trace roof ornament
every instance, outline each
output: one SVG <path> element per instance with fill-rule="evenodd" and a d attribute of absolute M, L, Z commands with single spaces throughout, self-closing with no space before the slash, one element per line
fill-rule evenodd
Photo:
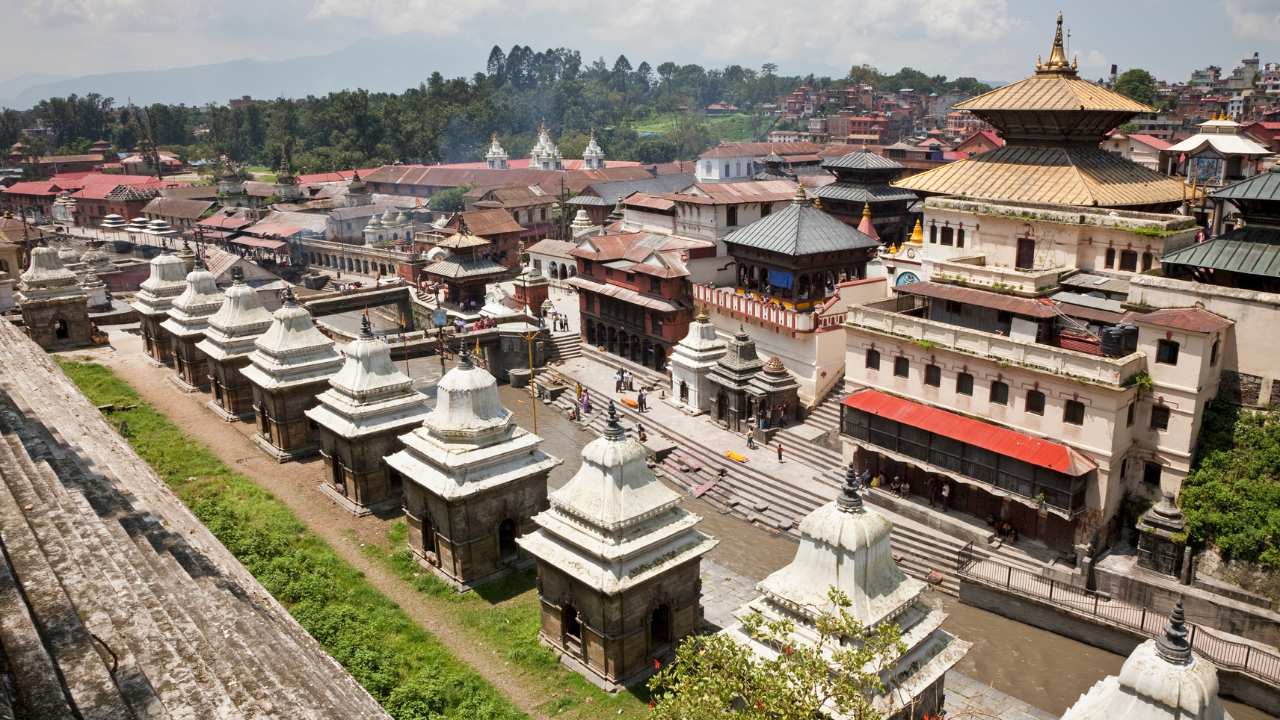
<path fill-rule="evenodd" d="M 797 184 L 796 193 L 792 202 L 797 205 L 804 205 L 807 201 L 807 197 L 803 186 Z"/>
<path fill-rule="evenodd" d="M 296 307 L 297 305 L 296 298 L 292 286 L 289 286 L 284 289 L 282 300 L 284 307 Z"/>
<path fill-rule="evenodd" d="M 909 239 L 909 243 L 915 245 L 919 245 L 923 244 L 924 237 L 921 219 L 917 218 L 914 228 Z"/>
<path fill-rule="evenodd" d="M 372 330 L 371 322 L 367 311 L 362 315 L 361 326 L 361 338 L 366 339 L 373 339 L 374 336 Z"/>
<path fill-rule="evenodd" d="M 1037 73 L 1058 74 L 1075 74 L 1075 69 L 1068 61 L 1064 47 L 1062 26 L 1063 22 L 1063 16 L 1060 10 L 1057 16 L 1055 34 L 1050 55 L 1047 62 L 1041 63 L 1038 55 L 1036 69 Z"/>
<path fill-rule="evenodd" d="M 841 494 L 837 499 L 837 506 L 840 511 L 850 514 L 864 512 L 863 500 L 860 494 L 861 482 L 854 465 L 850 463 L 847 468 L 844 481 L 841 488 Z"/>
<path fill-rule="evenodd" d="M 463 344 L 459 353 L 459 359 L 456 368 L 462 370 L 471 370 L 475 368 L 470 349 Z"/>
<path fill-rule="evenodd" d="M 615 404 L 611 399 L 608 408 L 608 418 L 604 435 L 606 439 L 616 442 L 623 440 L 625 436 L 625 431 L 619 421 Z"/>
<path fill-rule="evenodd" d="M 243 283 L 244 277 L 244 273 L 242 269 L 239 265 L 233 265 L 231 272 L 231 277 L 234 285 Z"/>
<path fill-rule="evenodd" d="M 1190 662 L 1192 654 L 1188 636 L 1188 630 L 1186 626 L 1182 599 L 1180 598 L 1170 615 L 1168 622 L 1165 627 L 1162 636 L 1157 639 L 1156 644 L 1157 653 L 1164 659 L 1173 664 L 1184 665 Z"/>

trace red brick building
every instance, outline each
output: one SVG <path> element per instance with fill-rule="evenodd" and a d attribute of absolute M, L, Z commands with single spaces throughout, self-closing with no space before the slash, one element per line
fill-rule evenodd
<path fill-rule="evenodd" d="M 583 341 L 640 364 L 663 371 L 672 348 L 687 334 L 692 315 L 688 260 L 715 255 L 715 245 L 711 242 L 645 233 L 584 236 L 570 254 L 577 259 L 577 275 L 564 281 L 578 290 Z"/>

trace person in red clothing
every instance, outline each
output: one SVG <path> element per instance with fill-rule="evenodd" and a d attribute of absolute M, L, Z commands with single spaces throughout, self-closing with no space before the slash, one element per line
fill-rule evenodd
<path fill-rule="evenodd" d="M 777 444 L 777 459 L 779 463 L 783 462 L 783 446 L 780 440 Z"/>

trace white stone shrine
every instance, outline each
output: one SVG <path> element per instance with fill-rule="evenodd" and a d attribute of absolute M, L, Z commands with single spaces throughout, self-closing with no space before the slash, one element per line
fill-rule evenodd
<path fill-rule="evenodd" d="M 238 267 L 232 267 L 233 284 L 225 291 L 222 306 L 209 318 L 204 338 L 196 346 L 207 357 L 212 397 L 207 406 L 226 421 L 252 418 L 252 386 L 240 370 L 249 363 L 249 356 L 255 349 L 255 341 L 272 324 L 272 316 L 261 303 L 256 290 L 244 283 L 242 270 Z"/>
<path fill-rule="evenodd" d="M 210 318 L 222 305 L 224 297 L 218 289 L 214 277 L 198 259 L 196 266 L 186 277 L 186 287 L 183 293 L 174 299 L 166 320 L 159 326 L 169 334 L 176 372 L 172 378 L 179 387 L 190 392 L 208 385 L 207 358 L 196 345 L 202 340 Z"/>
<path fill-rule="evenodd" d="M 717 389 L 708 377 L 710 371 L 726 351 L 726 345 L 718 336 L 715 327 L 704 312 L 699 314 L 690 325 L 688 334 L 675 347 L 669 359 L 672 377 L 671 399 L 673 404 L 682 409 L 695 414 L 707 412 Z"/>
<path fill-rule="evenodd" d="M 161 364 L 170 364 L 172 356 L 168 336 L 160 326 L 168 317 L 173 301 L 185 291 L 187 271 L 181 258 L 171 253 L 163 253 L 150 260 L 150 274 L 147 280 L 143 281 L 131 305 L 139 317 L 145 351 L 152 361 Z"/>

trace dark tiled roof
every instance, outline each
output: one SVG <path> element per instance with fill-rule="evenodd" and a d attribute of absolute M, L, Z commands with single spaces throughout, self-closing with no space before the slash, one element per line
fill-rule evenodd
<path fill-rule="evenodd" d="M 1234 322 L 1201 308 L 1189 307 L 1187 308 L 1174 308 L 1157 310 L 1147 314 L 1131 315 L 1131 319 L 1136 322 L 1174 329 L 1200 333 L 1209 333 L 1218 331 L 1228 327 Z"/>
<path fill-rule="evenodd" d="M 1181 265 L 1275 278 L 1280 277 L 1280 230 L 1265 227 L 1253 226 L 1235 230 L 1225 236 L 1185 247 L 1167 254 L 1161 258 L 1162 265 Z"/>
<path fill-rule="evenodd" d="M 899 170 L 903 168 L 901 164 L 891 159 L 870 152 L 861 151 L 850 153 L 840 157 L 823 162 L 823 167 L 828 168 L 850 169 L 855 170 Z"/>
<path fill-rule="evenodd" d="M 209 200 L 188 199 L 162 196 L 152 200 L 141 210 L 145 214 L 151 214 L 184 219 L 195 220 L 201 217 L 213 207 L 213 201 Z"/>
<path fill-rule="evenodd" d="M 1253 177 L 1211 193 L 1211 197 L 1222 199 L 1229 199 L 1275 201 L 1280 202 L 1280 165 L 1272 167 L 1269 172 L 1261 173 Z"/>
<path fill-rule="evenodd" d="M 855 202 L 870 202 L 913 201 L 919 199 L 914 193 L 886 185 L 876 185 L 861 187 L 837 182 L 813 189 L 812 194 L 819 198 Z"/>
<path fill-rule="evenodd" d="M 879 243 L 865 234 L 806 202 L 792 202 L 780 210 L 726 236 L 724 242 L 790 255 L 805 255 L 877 247 Z"/>

